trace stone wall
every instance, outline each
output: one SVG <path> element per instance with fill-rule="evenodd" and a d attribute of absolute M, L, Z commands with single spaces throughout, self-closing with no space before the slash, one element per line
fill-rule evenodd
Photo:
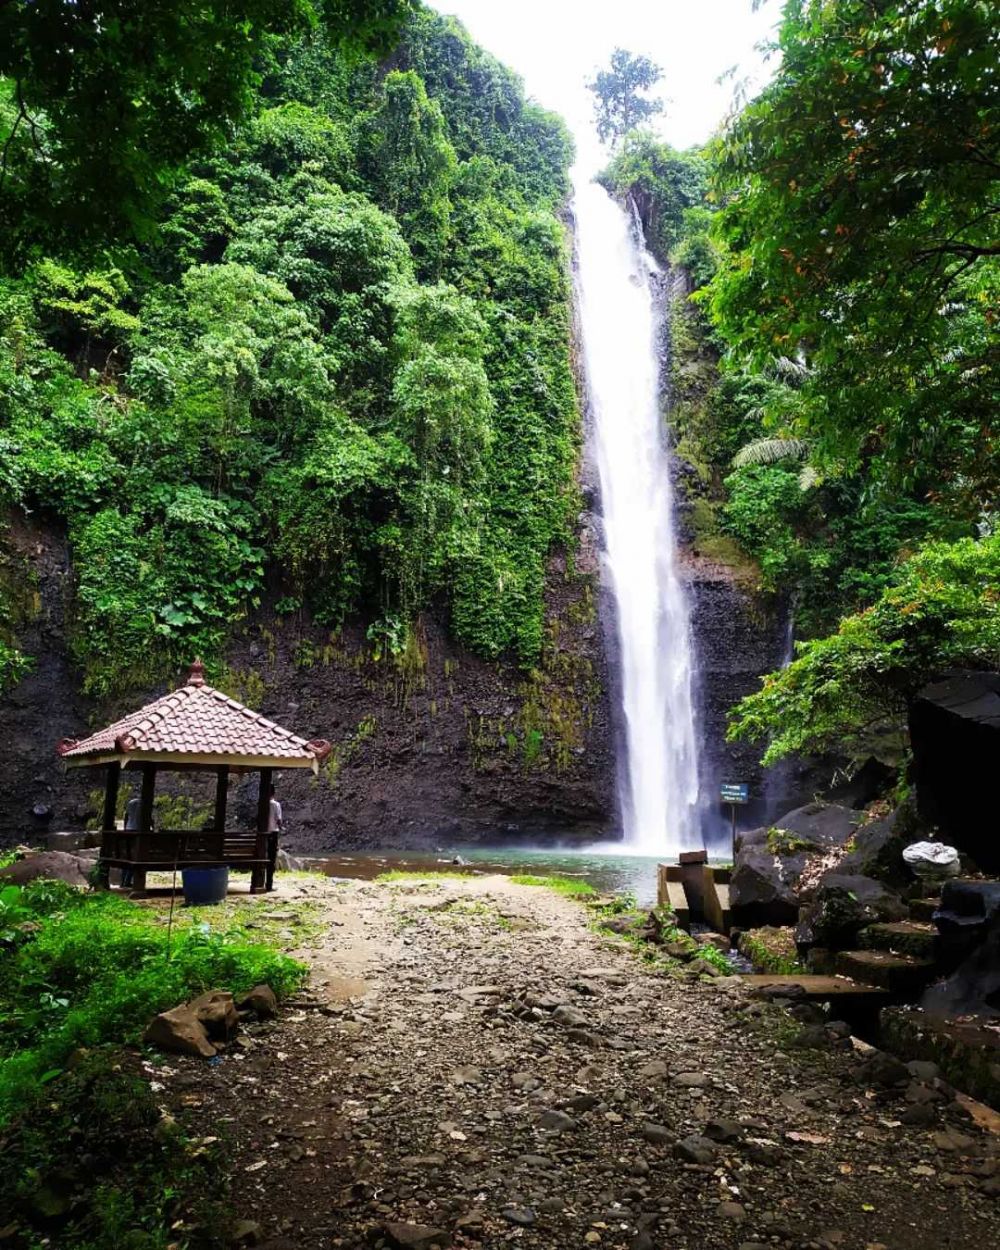
<path fill-rule="evenodd" d="M 307 737 L 328 737 L 335 749 L 319 778 L 289 772 L 279 783 L 288 823 L 290 850 L 434 845 L 508 837 L 586 839 L 605 833 L 614 820 L 614 773 L 602 633 L 597 619 L 596 562 L 588 540 L 593 528 L 584 514 L 579 549 L 571 567 L 561 555 L 551 560 L 546 643 L 538 668 L 529 674 L 510 663 L 488 663 L 455 647 L 433 614 L 420 620 L 404 656 L 376 660 L 360 621 L 334 635 L 303 616 L 279 617 L 264 610 L 233 640 L 221 684 L 232 694 Z M 7 844 L 29 836 L 33 805 L 52 808 L 52 829 L 79 828 L 96 813 L 92 792 L 102 784 L 101 771 L 67 772 L 54 753 L 59 738 L 79 736 L 162 693 L 165 687 L 137 690 L 103 705 L 83 697 L 68 653 L 66 613 L 73 578 L 64 536 L 42 521 L 18 517 L 9 536 L 37 593 L 36 609 L 22 635 L 23 649 L 35 659 L 32 672 L 0 701 L 0 768 L 5 798 L 0 807 L 0 839 Z M 159 789 L 208 802 L 208 787 L 167 776 Z"/>

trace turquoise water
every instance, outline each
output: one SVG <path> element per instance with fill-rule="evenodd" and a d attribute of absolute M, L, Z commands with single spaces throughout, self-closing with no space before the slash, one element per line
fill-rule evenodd
<path fill-rule="evenodd" d="M 453 847 L 439 852 L 411 852 L 392 850 L 314 857 L 308 863 L 330 876 L 369 879 L 384 871 L 411 868 L 419 871 L 454 870 L 456 858 L 473 872 L 512 874 L 559 875 L 578 878 L 591 884 L 601 893 L 632 893 L 640 906 L 653 905 L 656 900 L 656 870 L 659 857 L 624 854 L 615 846 L 578 849 Z"/>

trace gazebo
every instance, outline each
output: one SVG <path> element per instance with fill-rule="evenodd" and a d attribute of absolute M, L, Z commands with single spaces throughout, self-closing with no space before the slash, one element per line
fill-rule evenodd
<path fill-rule="evenodd" d="M 251 870 L 251 893 L 272 889 L 278 837 L 268 833 L 271 784 L 275 769 L 310 768 L 315 773 L 332 748 L 326 740 L 306 741 L 205 683 L 203 663 L 195 660 L 185 685 L 82 740 L 63 739 L 56 750 L 69 767 L 105 767 L 106 774 L 99 870 L 102 881 L 108 885 L 111 867 L 133 870 L 134 889 L 145 890 L 146 872 L 189 867 L 233 867 Z M 216 775 L 214 817 L 209 827 L 199 830 L 153 830 L 153 806 L 156 778 L 159 771 L 210 771 Z M 226 831 L 226 817 L 229 774 L 257 770 L 260 779 L 255 826 L 253 831 Z M 138 829 L 119 830 L 115 823 L 122 769 L 136 771 L 141 777 Z"/>

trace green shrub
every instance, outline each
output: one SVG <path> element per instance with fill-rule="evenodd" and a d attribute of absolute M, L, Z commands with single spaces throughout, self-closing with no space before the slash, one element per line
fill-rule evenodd
<path fill-rule="evenodd" d="M 76 1250 L 159 1250 L 180 1243 L 179 1227 L 186 1247 L 210 1250 L 223 1247 L 231 1220 L 224 1206 L 223 1144 L 195 1147 L 179 1125 L 164 1132 L 170 1121 L 164 1120 L 147 1082 L 123 1070 L 113 1053 L 104 1050 L 82 1054 L 69 1071 L 37 1088 L 26 1091 L 2 1137 L 6 1182 L 0 1191 L 0 1227 L 17 1229 L 13 1245 L 29 1247 L 53 1244 Z"/>
<path fill-rule="evenodd" d="M 58 883 L 39 881 L 11 896 L 8 889 L 0 900 L 0 929 L 9 931 L 0 951 L 0 1123 L 13 1112 L 35 1082 L 59 1071 L 74 1048 L 136 1041 L 151 1016 L 209 988 L 222 987 L 237 993 L 265 981 L 281 996 L 302 981 L 305 967 L 278 951 L 249 941 L 238 925 L 214 931 L 205 923 L 183 928 L 170 938 L 161 914 L 108 894 L 86 895 Z M 3 924 L 4 913 L 13 916 L 13 923 Z"/>

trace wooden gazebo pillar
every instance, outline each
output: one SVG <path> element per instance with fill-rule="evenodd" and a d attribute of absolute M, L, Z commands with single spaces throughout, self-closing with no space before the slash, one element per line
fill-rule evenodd
<path fill-rule="evenodd" d="M 141 763 L 141 782 L 139 816 L 139 830 L 136 843 L 141 847 L 143 842 L 143 835 L 153 830 L 153 808 L 157 767 L 155 763 Z M 133 888 L 138 891 L 144 891 L 146 887 L 146 871 L 138 867 L 134 870 Z M 144 856 L 140 853 L 134 857 L 141 860 Z"/>
<path fill-rule="evenodd" d="M 217 831 L 225 832 L 229 774 L 229 765 L 222 765 L 216 769 L 216 790 L 213 828 Z"/>
<path fill-rule="evenodd" d="M 117 802 L 120 785 L 121 769 L 121 762 L 112 762 L 107 767 L 105 783 L 105 791 L 101 825 L 101 857 L 98 862 L 98 872 L 97 877 L 98 885 L 105 888 L 110 885 L 110 869 L 102 860 L 107 851 L 109 835 L 113 835 L 116 830 L 116 820 Z"/>

